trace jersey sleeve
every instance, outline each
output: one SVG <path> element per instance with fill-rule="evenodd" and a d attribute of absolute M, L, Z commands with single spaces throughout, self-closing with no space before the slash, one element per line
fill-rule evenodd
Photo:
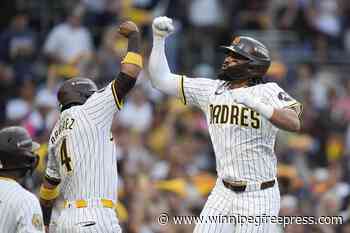
<path fill-rule="evenodd" d="M 302 113 L 303 108 L 301 103 L 292 97 L 287 93 L 280 87 L 275 83 L 270 83 L 266 85 L 264 93 L 265 93 L 264 98 L 268 103 L 269 104 L 276 108 L 288 108 L 294 110 L 298 115 L 300 117 Z"/>
<path fill-rule="evenodd" d="M 44 233 L 45 229 L 44 228 L 43 217 L 40 205 L 38 200 L 33 194 L 29 193 L 27 193 L 26 197 L 19 202 L 18 203 L 18 214 L 19 214 L 17 222 L 18 222 L 18 227 L 16 232 L 19 233 Z"/>
<path fill-rule="evenodd" d="M 194 105 L 203 109 L 204 106 L 206 106 L 209 100 L 209 96 L 214 90 L 216 86 L 216 81 L 211 79 L 203 78 L 189 78 L 183 75 L 180 79 L 180 85 L 179 96 L 181 97 L 182 101 L 185 105 Z"/>
<path fill-rule="evenodd" d="M 87 114 L 97 126 L 102 125 L 107 121 L 112 123 L 113 115 L 121 109 L 123 105 L 123 101 L 118 98 L 117 92 L 117 88 L 115 84 L 115 80 L 111 81 L 106 87 L 98 91 L 91 96 L 86 102 L 83 106 L 83 108 Z"/>
<path fill-rule="evenodd" d="M 49 141 L 48 152 L 48 157 L 46 171 L 44 176 L 50 180 L 51 180 L 55 181 L 59 183 L 61 179 L 60 169 L 59 166 L 59 162 L 56 156 L 55 149 L 56 151 L 55 145 L 50 142 Z"/>

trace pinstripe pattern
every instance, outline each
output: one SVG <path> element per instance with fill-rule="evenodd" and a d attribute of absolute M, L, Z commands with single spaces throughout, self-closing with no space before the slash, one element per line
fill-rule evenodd
<path fill-rule="evenodd" d="M 116 202 L 117 194 L 117 161 L 114 142 L 110 140 L 110 130 L 114 114 L 117 112 L 122 105 L 121 101 L 116 99 L 116 91 L 112 82 L 102 91 L 94 93 L 83 105 L 74 106 L 62 112 L 50 138 L 48 163 L 46 171 L 46 176 L 54 178 L 61 179 L 61 193 L 64 200 L 72 201 L 79 200 L 85 200 L 108 199 Z M 118 222 L 114 212 L 109 209 L 103 208 L 83 208 L 81 209 L 63 209 L 59 218 L 57 231 L 58 233 L 71 232 L 119 232 Z M 69 167 L 66 163 L 68 158 L 62 160 L 63 141 L 66 140 L 66 153 L 69 158 L 70 171 Z M 90 227 L 78 227 L 77 223 L 91 221 L 97 223 Z"/>
<path fill-rule="evenodd" d="M 49 233 L 56 233 L 57 223 L 58 219 L 63 208 L 64 202 L 62 195 L 60 195 L 55 201 L 53 206 L 50 220 Z"/>
<path fill-rule="evenodd" d="M 289 96 L 275 83 L 260 84 L 255 86 L 232 89 L 226 89 L 223 81 L 198 78 L 190 78 L 182 77 L 180 89 L 181 87 L 182 98 L 186 101 L 188 105 L 194 105 L 202 109 L 207 118 L 208 126 L 216 157 L 217 171 L 219 180 L 246 181 L 249 183 L 259 183 L 274 179 L 277 172 L 277 161 L 274 151 L 275 140 L 278 129 L 268 120 L 256 113 L 259 120 L 259 127 L 253 127 L 245 122 L 249 122 L 249 117 L 243 114 L 244 111 L 254 114 L 251 109 L 244 110 L 245 106 L 240 104 L 234 103 L 235 96 L 239 95 L 243 91 L 267 104 L 269 104 L 276 108 L 294 108 L 299 115 L 302 107 L 297 101 Z M 202 215 L 238 214 L 248 216 L 252 216 L 262 214 L 277 216 L 279 211 L 279 195 L 278 186 L 264 190 L 252 191 L 237 194 L 228 190 L 219 182 L 207 202 L 203 210 Z M 235 225 L 233 231 L 225 226 L 213 226 L 213 224 L 198 224 L 194 232 L 211 232 L 218 233 L 222 232 L 249 233 L 269 233 L 274 231 L 269 224 L 264 224 L 257 227 L 253 224 Z M 232 109 L 229 117 L 233 115 L 234 109 L 240 112 L 233 121 L 219 120 L 217 119 L 225 119 L 227 106 Z M 227 206 L 231 206 L 230 211 L 225 210 Z M 215 108 L 222 112 L 217 113 Z M 216 114 L 220 115 L 214 120 Z"/>
<path fill-rule="evenodd" d="M 231 180 L 242 180 L 256 182 L 261 182 L 273 179 L 276 175 L 277 160 L 274 154 L 274 145 L 276 136 L 278 129 L 262 116 L 259 116 L 261 126 L 257 129 L 250 127 L 243 127 L 238 124 L 209 124 L 209 131 L 216 156 L 218 177 Z M 188 104 L 200 107 L 206 115 L 208 123 L 210 118 L 209 104 L 232 106 L 235 95 L 239 95 L 240 90 L 236 89 L 232 90 L 227 90 L 218 95 L 214 94 L 215 90 L 222 84 L 222 81 L 197 78 L 183 78 L 184 85 L 183 89 Z M 300 104 L 294 100 L 288 101 L 283 101 L 277 98 L 278 94 L 284 91 L 274 83 L 268 83 L 245 88 L 244 91 L 248 91 L 251 95 L 261 99 L 277 108 L 289 107 L 292 104 Z M 237 106 L 242 107 L 243 105 L 236 104 Z"/>
<path fill-rule="evenodd" d="M 234 216 L 240 215 L 241 216 L 260 216 L 264 215 L 269 216 L 278 216 L 280 196 L 278 187 L 276 184 L 274 187 L 263 190 L 239 193 L 232 192 L 223 186 L 221 179 L 218 179 L 217 183 L 209 197 L 200 216 L 217 216 L 221 215 Z M 193 233 L 272 233 L 276 232 L 275 225 L 267 223 L 255 224 L 251 224 L 247 223 L 243 224 L 223 223 L 203 223 L 201 224 L 197 224 Z"/>
<path fill-rule="evenodd" d="M 94 233 L 98 232 L 109 233 L 120 233 L 121 229 L 116 218 L 114 210 L 105 208 L 82 208 L 80 209 L 65 209 L 58 220 L 58 225 L 57 232 L 64 233 L 72 233 L 70 232 L 79 233 Z M 96 224 L 89 226 L 85 226 L 87 227 L 81 226 L 85 223 L 91 223 L 91 224 L 96 223 Z"/>
<path fill-rule="evenodd" d="M 0 177 L 0 232 L 13 233 L 43 233 L 44 231 L 43 225 L 41 225 L 41 230 L 36 228 L 33 224 L 33 216 L 38 216 L 41 224 L 43 224 L 42 214 L 40 205 L 38 199 L 31 193 L 22 188 L 20 185 L 13 180 L 5 180 Z"/>

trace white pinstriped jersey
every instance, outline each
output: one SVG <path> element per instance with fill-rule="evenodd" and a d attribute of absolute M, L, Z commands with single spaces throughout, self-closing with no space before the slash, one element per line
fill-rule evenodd
<path fill-rule="evenodd" d="M 49 144 L 49 154 L 46 174 L 49 178 L 60 179 L 61 181 L 60 189 L 64 199 L 72 201 L 79 200 L 99 199 L 103 198 L 116 201 L 117 195 L 117 158 L 114 144 L 111 138 L 111 127 L 113 116 L 121 106 L 116 96 L 116 93 L 111 82 L 107 87 L 95 93 L 82 105 L 74 106 L 62 112 L 58 121 L 51 134 Z"/>
<path fill-rule="evenodd" d="M 0 232 L 5 233 L 43 233 L 44 231 L 43 218 L 41 208 L 38 200 L 33 194 L 26 190 L 19 184 L 16 181 L 4 178 L 0 178 Z"/>
<path fill-rule="evenodd" d="M 270 180 L 276 178 L 277 166 L 277 161 L 274 151 L 275 140 L 278 129 L 268 120 L 255 111 L 243 105 L 234 103 L 235 95 L 239 95 L 242 91 L 247 92 L 251 95 L 276 108 L 282 108 L 289 107 L 295 109 L 300 115 L 301 109 L 301 105 L 281 89 L 277 84 L 272 82 L 253 86 L 234 89 L 227 89 L 224 81 L 199 78 L 191 78 L 183 77 L 181 80 L 181 89 L 184 103 L 194 105 L 202 109 L 206 116 L 210 135 L 216 156 L 217 170 L 218 176 L 223 179 L 238 181 L 260 182 Z"/>

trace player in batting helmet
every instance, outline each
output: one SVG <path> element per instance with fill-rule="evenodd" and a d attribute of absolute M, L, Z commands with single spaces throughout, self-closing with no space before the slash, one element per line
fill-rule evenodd
<path fill-rule="evenodd" d="M 225 51 L 227 55 L 219 73 L 217 78 L 227 81 L 237 81 L 239 82 L 243 80 L 260 81 L 267 71 L 271 63 L 271 60 L 268 49 L 260 42 L 250 37 L 238 36 L 232 42 L 230 46 L 220 46 Z"/>
<path fill-rule="evenodd" d="M 33 152 L 41 146 L 36 142 L 34 142 L 27 131 L 23 127 L 12 126 L 0 130 L 0 174 L 4 176 L 7 174 L 20 178 L 26 175 L 28 171 L 32 172 L 36 167 L 40 158 Z"/>
<path fill-rule="evenodd" d="M 58 100 L 60 104 L 61 108 L 61 112 L 62 111 L 74 105 L 80 105 L 84 104 L 87 99 L 95 92 L 97 91 L 97 87 L 95 83 L 91 80 L 87 78 L 77 77 L 66 81 L 63 83 L 58 92 Z"/>

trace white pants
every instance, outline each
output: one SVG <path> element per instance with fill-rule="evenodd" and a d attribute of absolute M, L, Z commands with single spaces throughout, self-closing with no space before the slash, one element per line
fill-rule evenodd
<path fill-rule="evenodd" d="M 57 222 L 57 227 L 56 232 L 59 233 L 121 233 L 121 229 L 118 222 L 115 211 L 110 208 L 67 208 L 62 210 L 61 214 Z"/>
<path fill-rule="evenodd" d="M 250 223 L 238 224 L 232 221 L 224 221 L 213 223 L 208 216 L 265 216 L 278 216 L 280 205 L 280 195 L 278 185 L 277 183 L 272 187 L 262 190 L 239 192 L 241 193 L 234 192 L 224 186 L 221 179 L 218 179 L 215 186 L 208 199 L 201 213 L 201 219 L 205 219 L 201 223 L 197 223 L 194 230 L 194 233 L 274 233 L 278 232 L 276 224 L 264 223 Z M 224 218 L 228 220 L 233 218 Z"/>

